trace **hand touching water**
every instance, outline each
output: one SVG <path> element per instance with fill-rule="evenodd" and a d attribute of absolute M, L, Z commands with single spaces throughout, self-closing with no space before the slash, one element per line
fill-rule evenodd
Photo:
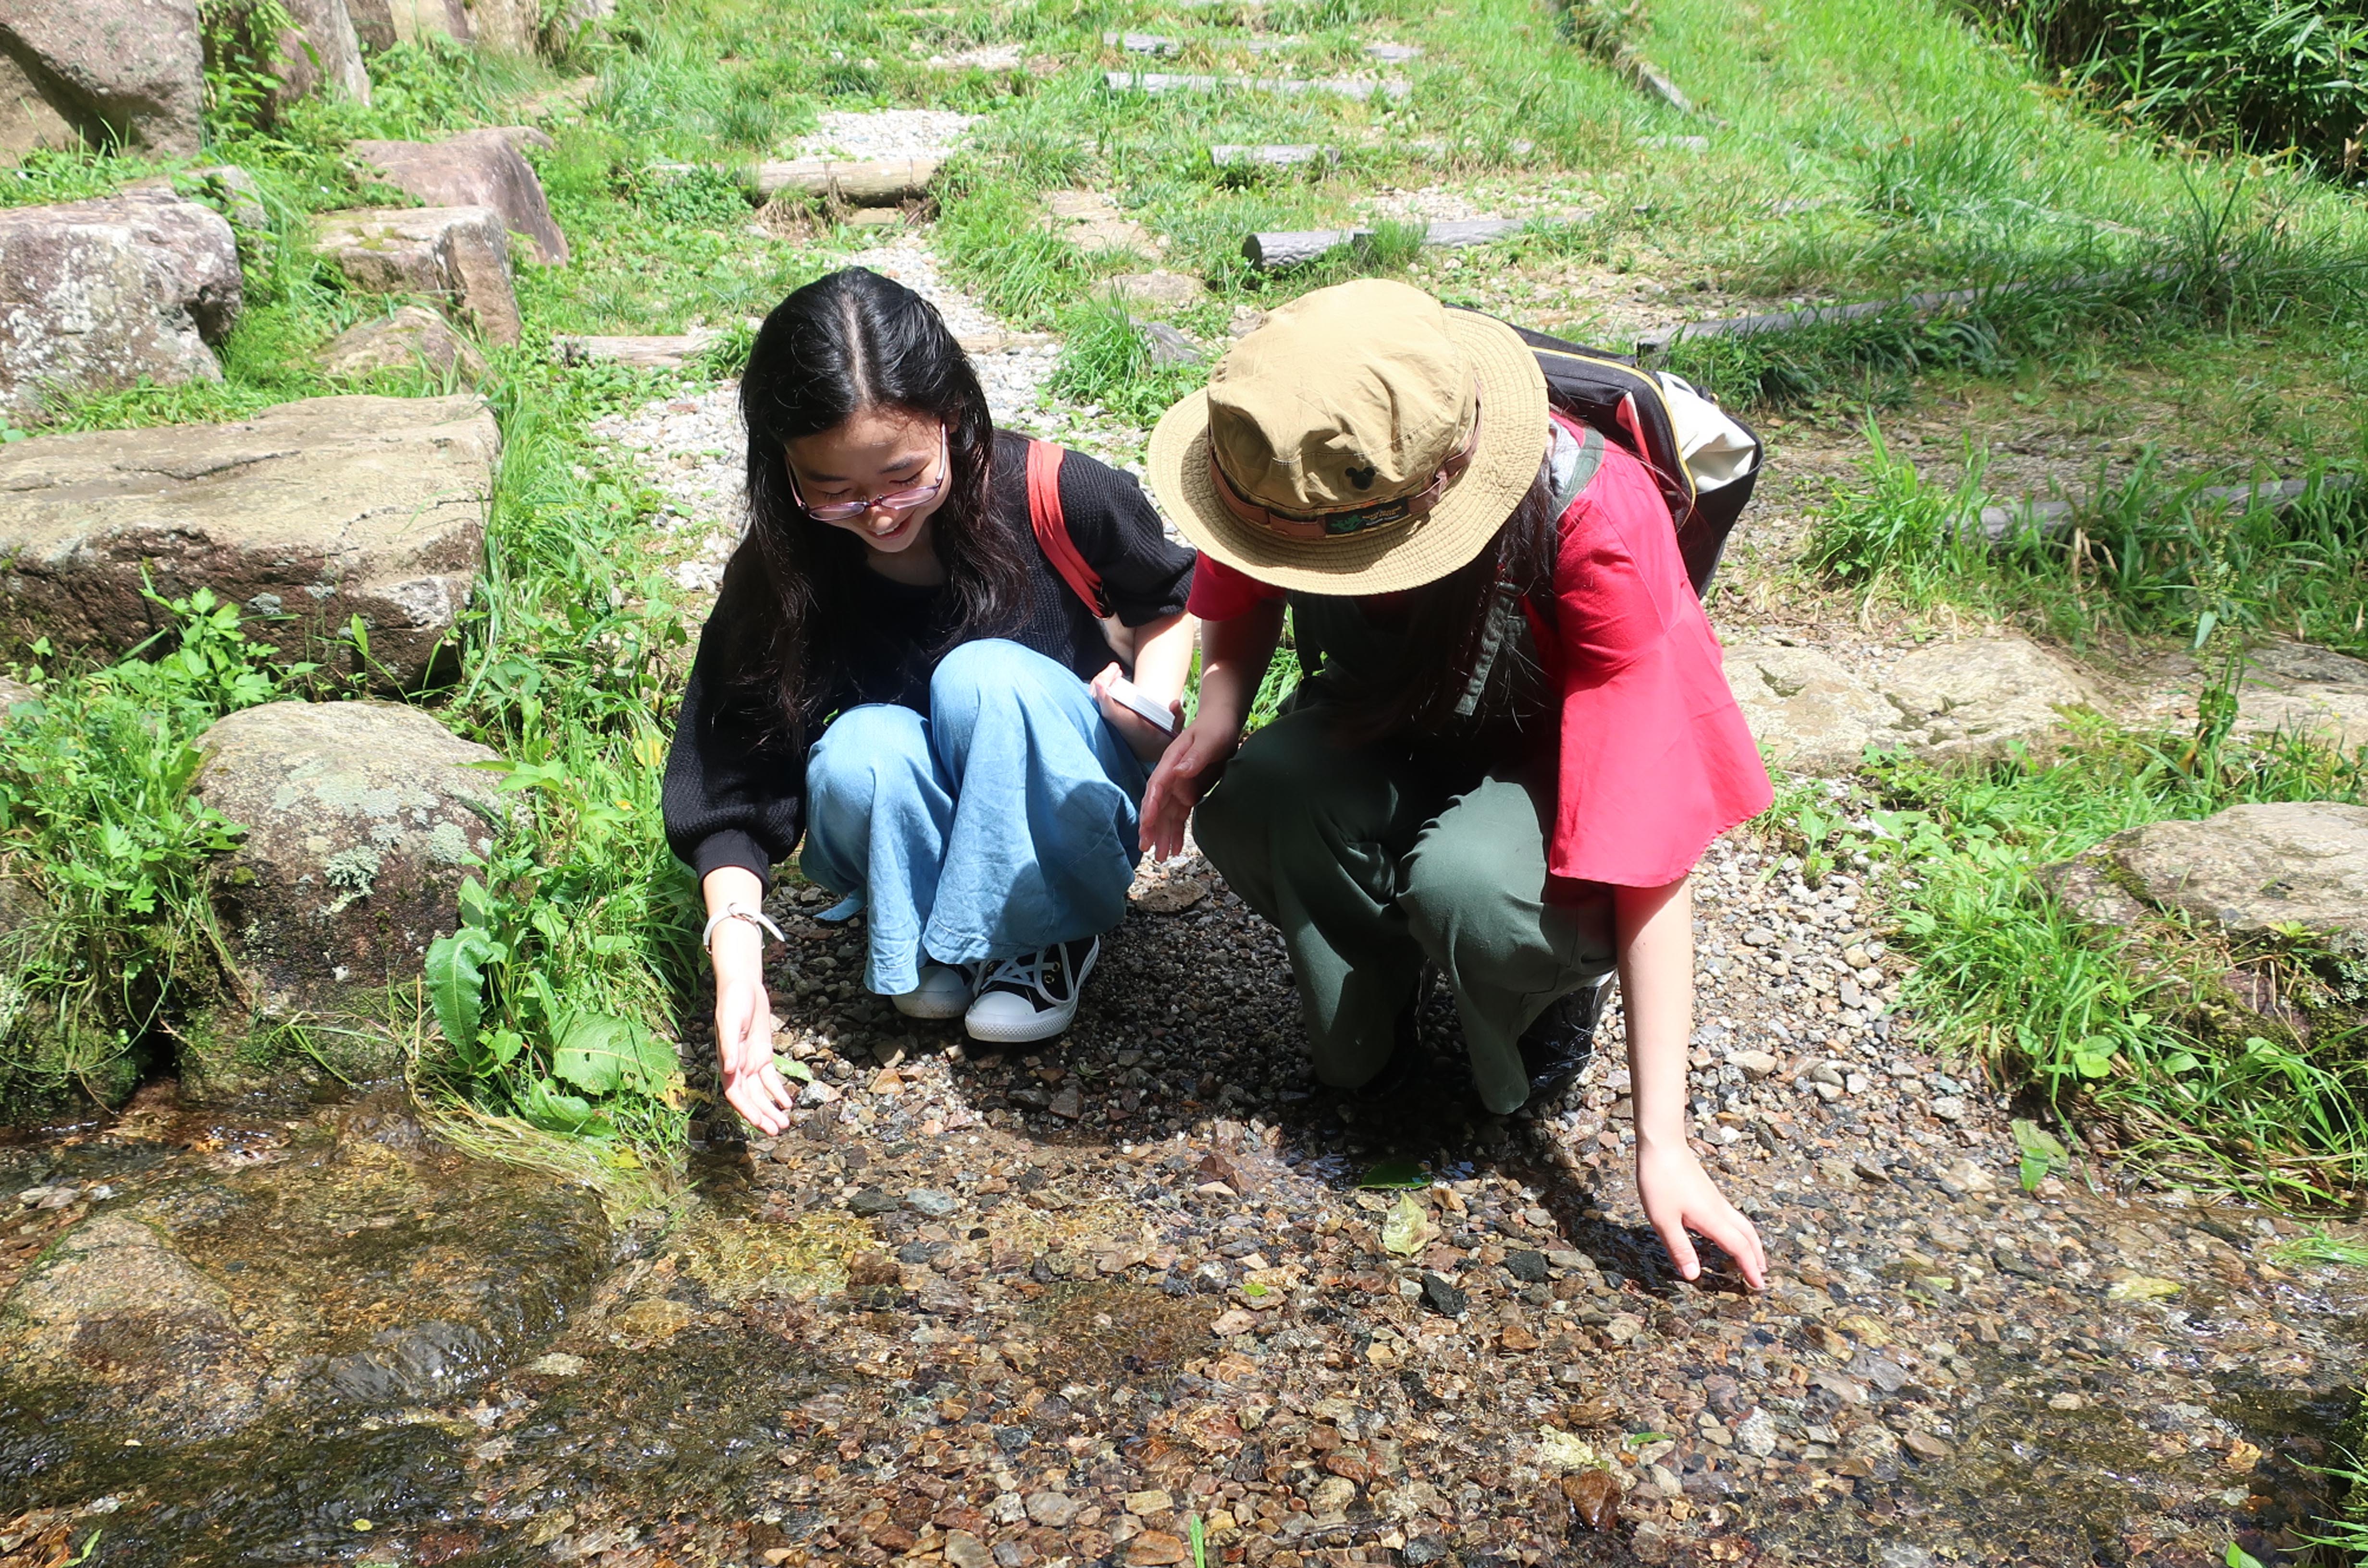
<path fill-rule="evenodd" d="M 1733 1257 L 1748 1283 L 1755 1290 L 1766 1289 L 1767 1256 L 1756 1228 L 1718 1189 L 1690 1148 L 1643 1141 L 1636 1155 L 1639 1196 L 1648 1220 L 1662 1241 L 1679 1276 L 1691 1282 L 1701 1277 L 1702 1267 L 1691 1232 L 1715 1243 Z"/>

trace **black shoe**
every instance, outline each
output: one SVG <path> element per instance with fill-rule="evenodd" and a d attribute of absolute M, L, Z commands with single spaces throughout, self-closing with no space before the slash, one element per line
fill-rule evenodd
<path fill-rule="evenodd" d="M 1077 1010 L 1081 989 L 1099 960 L 1099 937 L 1088 937 L 989 963 L 977 993 L 963 1017 L 967 1031 L 973 1040 L 989 1044 L 1028 1043 L 1052 1038 L 1068 1028 Z"/>
<path fill-rule="evenodd" d="M 1520 1038 L 1519 1048 L 1528 1079 L 1530 1103 L 1539 1104 L 1557 1096 L 1591 1061 L 1595 1036 L 1610 987 L 1607 981 L 1585 985 L 1551 1004 Z"/>

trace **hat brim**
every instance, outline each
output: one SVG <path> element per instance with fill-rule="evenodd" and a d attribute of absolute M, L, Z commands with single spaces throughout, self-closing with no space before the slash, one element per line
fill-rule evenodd
<path fill-rule="evenodd" d="M 1544 379 L 1530 348 L 1509 326 L 1472 311 L 1449 310 L 1445 322 L 1475 373 L 1481 409 L 1479 437 L 1471 462 L 1426 517 L 1406 525 L 1330 539 L 1292 540 L 1235 517 L 1220 500 L 1210 474 L 1207 392 L 1198 390 L 1171 407 L 1156 426 L 1148 446 L 1147 469 L 1152 489 L 1180 532 L 1202 552 L 1260 581 L 1292 590 L 1338 596 L 1367 596 L 1404 591 L 1443 577 L 1471 562 L 1490 540 L 1535 482 L 1545 453 L 1548 402 Z"/>

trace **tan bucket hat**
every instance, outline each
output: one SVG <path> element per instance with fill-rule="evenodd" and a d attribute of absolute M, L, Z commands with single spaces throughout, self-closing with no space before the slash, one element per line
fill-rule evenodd
<path fill-rule="evenodd" d="M 1220 358 L 1207 389 L 1184 398 L 1163 415 L 1149 442 L 1149 482 L 1177 526 L 1201 551 L 1265 583 L 1323 595 L 1372 595 L 1404 590 L 1440 578 L 1470 562 L 1495 535 L 1536 478 L 1547 441 L 1547 388 L 1531 351 L 1510 327 L 1475 312 L 1445 310 L 1434 298 L 1405 283 L 1372 278 L 1315 290 L 1279 309 Z"/>

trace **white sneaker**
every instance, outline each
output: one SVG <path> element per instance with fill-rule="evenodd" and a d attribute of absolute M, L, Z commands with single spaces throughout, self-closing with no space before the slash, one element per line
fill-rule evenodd
<path fill-rule="evenodd" d="M 967 970 L 928 961 L 921 966 L 916 988 L 891 998 L 898 1012 L 909 1017 L 933 1020 L 949 1019 L 963 1016 L 973 1000 L 973 980 Z"/>
<path fill-rule="evenodd" d="M 1026 1043 L 1051 1038 L 1063 1032 L 1075 1018 L 1082 986 L 1099 960 L 1099 938 L 1093 937 L 1032 951 L 990 964 L 977 996 L 963 1017 L 970 1037 L 989 1043 Z"/>

